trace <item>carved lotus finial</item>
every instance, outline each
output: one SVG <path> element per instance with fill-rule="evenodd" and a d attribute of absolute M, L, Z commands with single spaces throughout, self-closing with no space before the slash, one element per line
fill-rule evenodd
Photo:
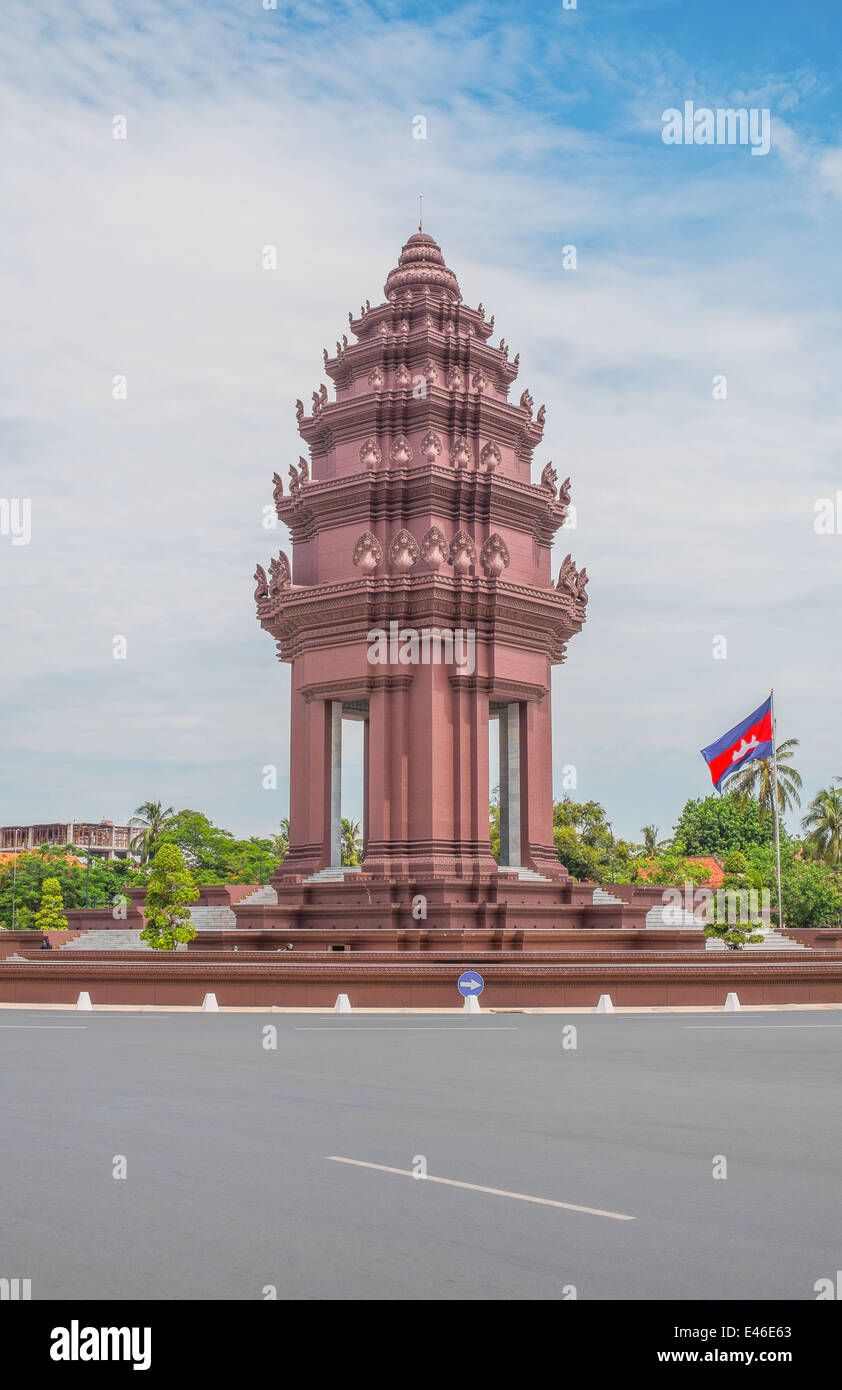
<path fill-rule="evenodd" d="M 405 364 L 401 363 L 398 367 L 395 373 L 395 381 L 396 385 L 404 387 L 410 385 L 411 381 L 411 376 Z"/>
<path fill-rule="evenodd" d="M 384 374 L 379 366 L 373 369 L 368 378 L 368 385 L 375 391 L 381 391 L 384 384 Z"/>
<path fill-rule="evenodd" d="M 390 451 L 391 461 L 399 466 L 404 466 L 410 462 L 413 456 L 412 449 L 408 439 L 403 435 L 398 435 L 393 442 Z"/>
<path fill-rule="evenodd" d="M 447 387 L 452 390 L 457 390 L 462 388 L 463 380 L 462 374 L 459 368 L 455 366 L 450 368 L 447 377 Z"/>
<path fill-rule="evenodd" d="M 491 473 L 502 464 L 502 456 L 500 448 L 495 441 L 488 441 L 480 452 L 480 465 L 485 468 Z"/>
<path fill-rule="evenodd" d="M 480 554 L 480 562 L 488 578 L 497 578 L 510 563 L 510 555 L 505 540 L 496 532 L 491 534 L 483 544 Z"/>
<path fill-rule="evenodd" d="M 457 468 L 467 467 L 472 461 L 472 453 L 469 441 L 465 435 L 455 437 L 451 453 L 451 464 Z"/>
<path fill-rule="evenodd" d="M 424 560 L 433 570 L 438 570 L 441 565 L 448 562 L 448 547 L 445 535 L 437 526 L 433 526 L 425 534 L 421 542 L 421 553 Z"/>
<path fill-rule="evenodd" d="M 482 369 L 478 369 L 473 375 L 471 383 L 474 390 L 481 394 L 486 390 L 489 384 L 488 379 Z"/>
<path fill-rule="evenodd" d="M 424 436 L 420 445 L 422 454 L 428 464 L 432 464 L 441 453 L 443 448 L 443 444 L 439 435 L 434 430 L 429 430 Z"/>
<path fill-rule="evenodd" d="M 413 568 L 420 558 L 420 549 L 414 537 L 405 529 L 401 529 L 394 537 L 389 548 L 389 560 L 392 565 L 402 572 L 407 572 Z"/>
<path fill-rule="evenodd" d="M 353 553 L 353 562 L 366 576 L 373 573 L 382 562 L 383 556 L 382 548 L 376 536 L 370 531 L 366 531 L 360 536 L 355 545 Z"/>
<path fill-rule="evenodd" d="M 461 528 L 455 534 L 450 544 L 448 555 L 448 560 L 453 566 L 458 575 L 466 575 L 475 564 L 477 557 L 476 549 L 473 539 Z"/>
<path fill-rule="evenodd" d="M 438 379 L 438 370 L 432 359 L 428 359 L 424 366 L 423 373 L 424 379 L 428 386 L 434 385 Z"/>
<path fill-rule="evenodd" d="M 375 439 L 370 437 L 364 441 L 360 448 L 360 460 L 364 468 L 372 468 L 380 464 L 382 456 L 381 451 Z"/>

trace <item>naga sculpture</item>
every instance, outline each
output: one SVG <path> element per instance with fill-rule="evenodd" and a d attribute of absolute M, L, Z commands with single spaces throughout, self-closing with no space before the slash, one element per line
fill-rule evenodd
<path fill-rule="evenodd" d="M 475 544 L 472 539 L 463 529 L 458 529 L 451 542 L 448 553 L 448 562 L 452 564 L 456 574 L 464 577 L 476 563 L 477 555 Z"/>
<path fill-rule="evenodd" d="M 390 457 L 393 463 L 399 466 L 404 466 L 410 462 L 413 456 L 411 446 L 407 438 L 403 435 L 398 435 L 393 442 L 390 451 Z"/>
<path fill-rule="evenodd" d="M 383 558 L 382 548 L 376 536 L 370 531 L 366 531 L 357 540 L 353 553 L 353 562 L 362 572 L 366 576 L 372 574 L 382 562 Z"/>
<path fill-rule="evenodd" d="M 256 583 L 256 587 L 254 591 L 254 597 L 257 602 L 264 600 L 268 597 L 268 581 L 266 573 L 262 566 L 258 564 L 253 577 Z"/>
<path fill-rule="evenodd" d="M 421 554 L 424 561 L 434 570 L 438 570 L 442 564 L 447 563 L 448 557 L 448 548 L 445 535 L 437 526 L 433 526 L 424 535 L 421 542 Z"/>
<path fill-rule="evenodd" d="M 467 467 L 472 461 L 472 453 L 469 442 L 465 435 L 455 437 L 451 454 L 451 464 L 457 468 Z"/>
<path fill-rule="evenodd" d="M 405 529 L 401 529 L 394 537 L 389 548 L 389 560 L 392 565 L 402 572 L 407 572 L 414 567 L 420 557 L 420 549 L 414 537 Z"/>
<path fill-rule="evenodd" d="M 290 588 L 292 580 L 290 563 L 286 554 L 282 551 L 270 563 L 270 578 L 267 595 L 271 598 L 277 598 L 282 591 Z"/>
<path fill-rule="evenodd" d="M 429 430 L 424 436 L 420 444 L 422 455 L 428 463 L 433 463 L 437 457 L 441 454 L 443 447 L 442 441 L 438 434 L 433 430 Z"/>
<path fill-rule="evenodd" d="M 486 468 L 488 472 L 492 472 L 502 464 L 502 454 L 500 449 L 496 442 L 492 441 L 488 441 L 480 452 L 480 466 Z"/>
<path fill-rule="evenodd" d="M 496 532 L 491 534 L 483 544 L 480 554 L 480 562 L 488 578 L 497 578 L 510 563 L 510 556 L 505 540 Z"/>
<path fill-rule="evenodd" d="M 541 475 L 541 486 L 550 490 L 555 497 L 558 482 L 557 475 L 550 460 L 544 468 Z"/>

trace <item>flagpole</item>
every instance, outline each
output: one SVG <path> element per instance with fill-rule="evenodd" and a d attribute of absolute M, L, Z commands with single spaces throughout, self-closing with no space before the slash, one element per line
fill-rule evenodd
<path fill-rule="evenodd" d="M 776 731 L 774 709 L 774 690 L 770 694 L 770 706 L 772 718 L 772 758 L 773 780 L 773 803 L 775 830 L 777 881 L 777 888 L 779 919 L 779 931 L 783 929 L 781 877 L 780 834 L 778 800 L 778 778 L 776 758 Z"/>

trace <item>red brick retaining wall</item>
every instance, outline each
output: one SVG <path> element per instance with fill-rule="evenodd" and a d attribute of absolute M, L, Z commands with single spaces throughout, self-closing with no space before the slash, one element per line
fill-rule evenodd
<path fill-rule="evenodd" d="M 320 965 L 308 962 L 198 962 L 187 958 L 151 963 L 59 959 L 45 954 L 45 959 L 16 963 L 0 962 L 0 1001 L 37 1004 L 74 1002 L 81 990 L 89 991 L 93 1003 L 199 1005 L 206 991 L 215 993 L 220 1006 L 331 1006 L 341 992 L 357 1007 L 457 1007 L 460 1001 L 455 982 L 462 965 L 474 963 L 468 955 L 462 963 L 355 963 L 331 959 Z M 602 992 L 610 994 L 615 1005 L 723 1005 L 727 992 L 736 991 L 742 1004 L 832 1003 L 842 1007 L 842 961 L 817 958 L 759 963 L 756 958 L 736 960 L 709 959 L 683 964 L 674 963 L 593 961 L 579 964 L 483 964 L 483 1007 L 535 1007 L 594 1006 Z"/>

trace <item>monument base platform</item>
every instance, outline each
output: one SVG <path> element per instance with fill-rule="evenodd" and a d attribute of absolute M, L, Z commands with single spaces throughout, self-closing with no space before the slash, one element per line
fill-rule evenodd
<path fill-rule="evenodd" d="M 335 880 L 323 873 L 309 878 L 287 878 L 278 874 L 272 881 L 277 903 L 242 901 L 232 905 L 238 929 L 252 931 L 322 930 L 354 935 L 362 949 L 376 949 L 381 932 L 418 934 L 416 949 L 421 949 L 427 933 L 440 940 L 442 932 L 486 932 L 490 944 L 507 943 L 512 934 L 528 932 L 643 929 L 651 907 L 663 901 L 663 890 L 626 885 L 621 893 L 606 892 L 597 885 L 573 883 L 570 879 L 553 880 L 527 871 L 500 871 L 471 878 L 444 876 L 382 876 L 355 872 Z"/>

